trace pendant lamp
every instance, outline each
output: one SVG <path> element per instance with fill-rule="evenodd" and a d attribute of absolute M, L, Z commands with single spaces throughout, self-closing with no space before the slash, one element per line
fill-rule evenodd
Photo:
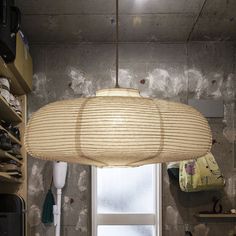
<path fill-rule="evenodd" d="M 28 123 L 25 133 L 25 146 L 28 153 L 34 157 L 46 160 L 52 160 L 99 166 L 138 166 L 146 164 L 176 161 L 191 159 L 203 156 L 210 151 L 212 140 L 211 130 L 206 119 L 196 110 L 188 105 L 162 100 L 145 98 L 141 97 L 138 91 L 134 89 L 119 88 L 118 79 L 118 0 L 116 0 L 116 84 L 115 88 L 100 90 L 96 92 L 96 97 L 84 98 L 54 102 L 40 109 L 34 113 Z"/>
<path fill-rule="evenodd" d="M 190 106 L 178 103 L 161 100 L 141 98 L 137 90 L 127 89 L 115 88 L 97 91 L 96 97 L 88 98 L 81 98 L 70 100 L 55 102 L 45 106 L 33 114 L 27 126 L 25 136 L 25 146 L 28 153 L 35 157 L 47 160 L 54 160 L 72 162 L 77 162 L 83 164 L 102 166 L 136 166 L 153 163 L 177 161 L 204 156 L 210 149 L 211 145 L 211 132 L 206 120 L 200 113 Z"/>

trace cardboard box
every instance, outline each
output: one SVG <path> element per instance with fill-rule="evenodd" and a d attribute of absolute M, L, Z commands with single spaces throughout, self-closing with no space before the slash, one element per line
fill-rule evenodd
<path fill-rule="evenodd" d="M 8 64 L 9 69 L 10 69 L 16 78 L 16 79 L 19 83 L 22 89 L 19 89 L 19 91 L 16 91 L 16 94 L 22 94 L 30 92 L 32 89 L 32 82 L 33 70 L 32 59 L 27 48 L 24 43 L 22 38 L 19 32 L 18 31 L 16 38 L 16 57 L 14 61 L 14 62 Z"/>

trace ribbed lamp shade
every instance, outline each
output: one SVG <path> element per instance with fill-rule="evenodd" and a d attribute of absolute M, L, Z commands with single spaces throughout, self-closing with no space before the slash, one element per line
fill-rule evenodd
<path fill-rule="evenodd" d="M 47 160 L 54 160 L 101 166 L 136 166 L 153 163 L 177 161 L 196 158 L 204 155 L 210 151 L 212 139 L 211 132 L 207 120 L 195 109 L 187 105 L 162 100 L 142 98 L 136 89 L 111 89 L 101 90 L 97 92 L 96 97 L 54 102 L 40 109 L 33 114 L 27 126 L 25 136 L 25 146 L 28 153 L 35 157 Z"/>

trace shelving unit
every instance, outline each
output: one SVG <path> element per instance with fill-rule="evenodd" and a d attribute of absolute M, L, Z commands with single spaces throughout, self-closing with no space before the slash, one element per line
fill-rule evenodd
<path fill-rule="evenodd" d="M 10 159 L 15 161 L 21 165 L 22 177 L 23 178 L 18 178 L 12 177 L 9 173 L 5 172 L 0 172 L 0 186 L 1 184 L 2 183 L 9 182 L 18 184 L 18 186 L 15 186 L 12 191 L 12 187 L 10 191 L 6 187 L 0 188 L 0 192 L 6 192 L 20 194 L 26 201 L 27 195 L 27 155 L 23 147 L 21 140 L 19 140 L 13 135 L 3 127 L 0 124 L 0 130 L 4 130 L 9 136 L 12 142 L 21 145 L 21 152 L 22 160 L 17 159 L 17 158 L 7 151 L 0 149 L 0 160 L 3 159 Z M 2 96 L 0 96 L 0 119 L 10 122 L 11 122 L 19 127 L 21 135 L 21 139 L 22 137 L 24 132 L 26 120 L 26 95 L 22 95 L 24 96 L 18 97 L 22 107 L 22 117 L 21 117 L 16 113 Z M 1 60 L 0 63 L 1 65 Z"/>
<path fill-rule="evenodd" d="M 196 214 L 196 217 L 201 218 L 212 218 L 210 219 L 215 218 L 229 218 L 233 219 L 234 217 L 236 220 L 236 214 L 224 213 L 220 213 L 222 214 Z"/>
<path fill-rule="evenodd" d="M 19 164 L 22 165 L 22 161 L 21 161 L 6 151 L 0 149 L 0 160 L 3 159 L 10 159 L 15 161 Z"/>
<path fill-rule="evenodd" d="M 22 179 L 20 179 L 13 177 L 9 174 L 5 172 L 0 172 L 0 181 L 14 183 L 21 184 L 23 182 Z"/>
<path fill-rule="evenodd" d="M 22 122 L 22 117 L 21 117 L 12 109 L 4 98 L 0 95 L 0 106 L 1 110 L 0 115 L 0 119 L 4 119 L 3 120 L 14 122 L 12 123 L 17 124 L 21 122 Z"/>
<path fill-rule="evenodd" d="M 19 139 L 18 139 L 3 127 L 0 125 L 0 130 L 2 130 L 6 132 L 10 138 L 13 143 L 17 143 L 17 144 L 21 145 L 21 143 Z"/>
<path fill-rule="evenodd" d="M 21 94 L 25 94 L 19 83 L 9 68 L 0 56 L 0 76 L 7 77 L 10 81 L 10 85 L 11 93 L 18 98 L 22 108 L 22 117 L 17 114 L 4 98 L 0 94 L 0 120 L 11 122 L 13 125 L 18 127 L 20 131 L 20 140 L 12 134 L 1 125 L 0 126 L 0 130 L 4 130 L 10 138 L 12 143 L 19 144 L 21 147 L 21 155 L 22 159 L 20 160 L 7 151 L 1 150 L 0 148 L 0 159 L 6 160 L 7 159 L 13 160 L 20 164 L 22 175 L 19 179 L 11 175 L 14 173 L 4 172 L 0 172 L 0 193 L 8 193 L 20 195 L 24 200 L 27 205 L 27 154 L 24 147 L 23 143 L 22 143 L 25 126 L 27 119 L 27 99 L 26 95 Z M 27 234 L 27 226 L 26 228 L 26 236 Z"/>
<path fill-rule="evenodd" d="M 21 88 L 20 84 L 15 77 L 11 71 L 9 67 L 0 56 L 0 75 L 5 77 L 9 79 L 10 79 L 11 86 L 11 90 L 13 94 L 17 95 L 21 95 L 24 94 L 24 90 Z"/>

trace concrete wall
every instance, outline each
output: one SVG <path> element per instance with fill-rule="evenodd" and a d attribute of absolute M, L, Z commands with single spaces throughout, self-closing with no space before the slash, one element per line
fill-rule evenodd
<path fill-rule="evenodd" d="M 181 192 L 176 184 L 170 181 L 166 173 L 166 166 L 163 164 L 163 235 L 184 235 L 185 224 L 188 224 L 195 236 L 220 236 L 233 235 L 236 231 L 234 224 L 230 222 L 200 222 L 192 215 L 201 210 L 211 210 L 212 204 L 212 197 L 216 196 L 221 198 L 224 209 L 236 208 L 236 173 L 233 169 L 233 144 L 228 141 L 230 134 L 228 126 L 231 130 L 233 119 L 233 109 L 231 95 L 231 87 L 235 70 L 235 43 L 200 43 L 180 44 L 156 44 L 152 43 L 136 44 L 121 44 L 120 49 L 120 85 L 126 87 L 132 87 L 140 89 L 142 95 L 174 100 L 186 103 L 188 98 L 217 98 L 223 95 L 226 105 L 226 115 L 224 124 L 222 118 L 209 120 L 212 128 L 214 141 L 213 152 L 226 178 L 227 185 L 222 192 L 188 193 Z M 30 47 L 34 60 L 34 90 L 29 96 L 28 106 L 30 115 L 39 108 L 50 102 L 63 99 L 94 95 L 96 89 L 110 87 L 114 84 L 115 54 L 114 44 L 41 44 Z M 67 182 L 63 197 L 62 236 L 72 236 L 76 235 L 87 236 L 91 235 L 91 194 L 90 167 L 70 164 Z M 29 213 L 30 235 L 41 236 L 53 235 L 53 227 L 41 225 L 40 219 L 44 198 L 51 182 L 52 168 L 51 163 L 37 160 L 29 157 L 29 198 L 28 205 Z"/>

